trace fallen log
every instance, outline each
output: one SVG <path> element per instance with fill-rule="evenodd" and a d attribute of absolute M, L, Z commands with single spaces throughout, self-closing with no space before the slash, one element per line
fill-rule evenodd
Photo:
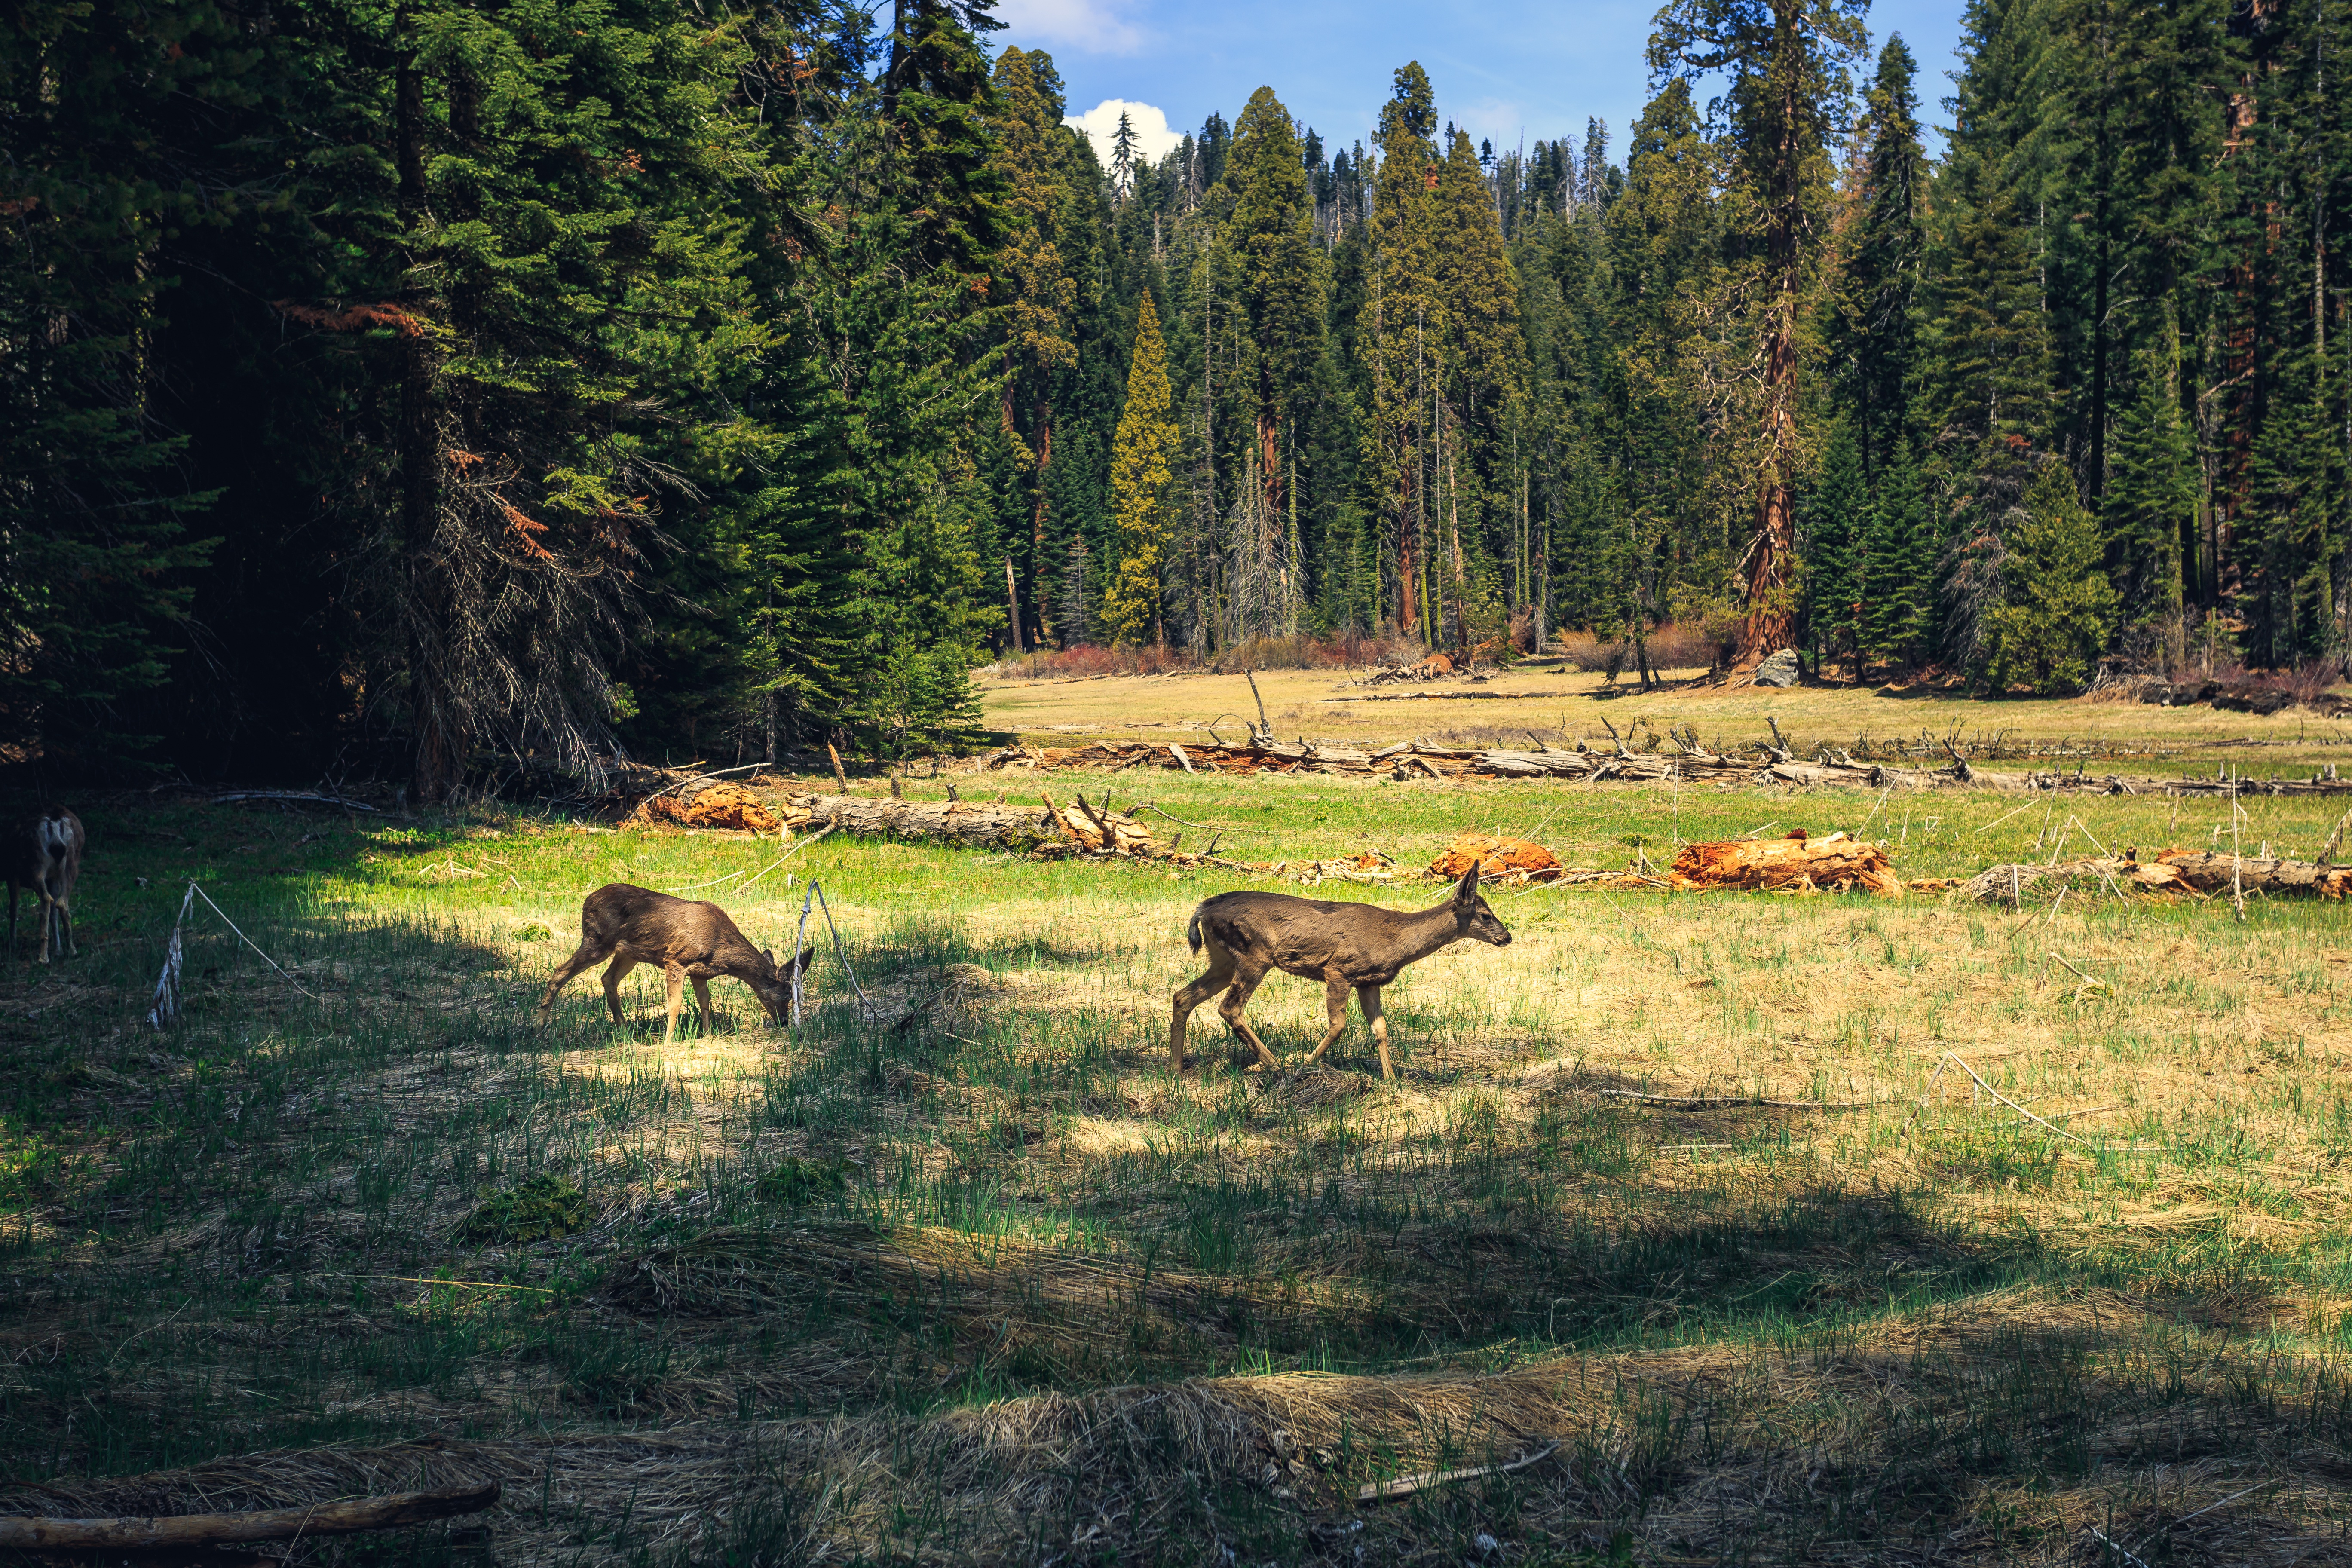
<path fill-rule="evenodd" d="M 630 826 L 663 821 L 688 827 L 773 833 L 782 824 L 780 818 L 749 789 L 730 780 L 709 784 L 689 795 L 656 795 L 644 800 L 627 820 Z"/>
<path fill-rule="evenodd" d="M 1678 890 L 1867 891 L 1884 896 L 1898 896 L 1903 889 L 1882 847 L 1839 833 L 1813 840 L 1801 833 L 1779 840 L 1748 839 L 1686 845 L 1669 871 L 1668 884 Z"/>
<path fill-rule="evenodd" d="M 2163 851 L 2157 858 L 2158 864 L 2170 868 L 2191 888 L 2205 894 L 2227 894 L 2238 889 L 2272 895 L 2313 895 L 2333 900 L 2342 900 L 2352 882 L 2352 868 L 2335 868 L 2315 863 L 2273 858 L 2231 857 L 2208 851 L 2173 850 Z"/>
<path fill-rule="evenodd" d="M 309 1538 L 399 1528 L 479 1511 L 498 1502 L 501 1485 L 492 1481 L 478 1485 L 264 1510 L 146 1518 L 130 1517 L 75 1519 L 0 1516 L 0 1549 L 33 1552 L 149 1552 Z"/>
<path fill-rule="evenodd" d="M 1026 850 L 1055 842 L 1079 848 L 1143 856 L 1160 851 L 1151 832 L 1131 815 L 1098 809 L 1080 797 L 1080 811 L 1075 816 L 1047 797 L 1041 797 L 1042 806 L 965 802 L 920 802 L 890 797 L 871 798 L 811 795 L 786 797 L 780 814 L 782 824 L 796 831 L 828 826 L 856 835 L 938 839 L 967 846 Z"/>
<path fill-rule="evenodd" d="M 2128 850 L 2124 856 L 2086 858 L 2053 865 L 2007 864 L 1989 868 L 1960 886 L 1960 896 L 1970 901 L 2020 905 L 2028 892 L 2058 896 L 2072 889 L 2086 893 L 2186 892 L 2208 897 L 2243 893 L 2341 900 L 2352 888 L 2352 869 L 2277 858 L 2236 857 L 2207 851 L 2170 849 L 2146 862 Z"/>
<path fill-rule="evenodd" d="M 1466 834 L 1454 839 L 1430 865 L 1430 873 L 1448 879 L 1460 878 L 1475 864 L 1479 866 L 1482 879 L 1507 881 L 1548 881 L 1557 879 L 1564 869 L 1550 849 L 1531 840 Z"/>

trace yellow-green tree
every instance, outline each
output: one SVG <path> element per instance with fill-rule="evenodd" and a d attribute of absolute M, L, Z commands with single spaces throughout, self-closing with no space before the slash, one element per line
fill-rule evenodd
<path fill-rule="evenodd" d="M 1147 290 L 1140 300 L 1125 405 L 1116 428 L 1111 471 L 1114 519 L 1122 557 L 1105 595 L 1103 613 L 1117 646 L 1133 646 L 1149 633 L 1155 641 L 1165 641 L 1159 617 L 1160 596 L 1160 572 L 1171 479 L 1171 460 L 1179 444 L 1179 431 L 1173 419 L 1164 344 L 1151 295 Z"/>

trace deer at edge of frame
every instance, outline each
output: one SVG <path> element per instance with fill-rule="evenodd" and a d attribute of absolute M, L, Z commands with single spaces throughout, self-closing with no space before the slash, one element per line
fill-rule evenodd
<path fill-rule="evenodd" d="M 1214 896 L 1197 906 L 1186 932 L 1192 952 L 1207 949 L 1211 968 L 1175 994 L 1170 1045 L 1173 1071 L 1183 1073 L 1186 1024 L 1192 1011 L 1222 988 L 1227 992 L 1217 1011 L 1232 1029 L 1254 1047 L 1264 1068 L 1278 1068 L 1280 1063 L 1247 1023 L 1243 1012 L 1265 973 L 1274 969 L 1326 983 L 1329 1031 L 1306 1061 L 1312 1066 L 1345 1029 L 1348 993 L 1353 989 L 1378 1047 L 1383 1078 L 1394 1079 L 1380 993 L 1404 968 L 1459 940 L 1473 939 L 1500 947 L 1509 945 L 1512 936 L 1478 891 L 1479 868 L 1474 864 L 1444 902 L 1423 911 L 1399 911 L 1365 904 L 1325 901 L 1271 892 L 1236 891 Z"/>
<path fill-rule="evenodd" d="M 691 980 L 704 1032 L 711 1027 L 713 1014 L 708 981 L 728 975 L 746 983 L 772 1022 L 786 1021 L 795 974 L 805 972 L 814 949 L 803 949 L 790 964 L 778 964 L 772 952 L 754 948 L 724 910 L 711 902 L 683 900 L 634 885 L 614 883 L 598 889 L 583 901 L 581 944 L 553 977 L 539 1006 L 541 1026 L 546 1025 L 557 994 L 571 979 L 609 955 L 616 955 L 601 980 L 614 1023 L 625 1022 L 618 994 L 619 982 L 640 963 L 661 965 L 667 984 L 665 1046 L 671 1041 L 681 1009 L 683 984 Z"/>
<path fill-rule="evenodd" d="M 36 893 L 42 932 L 39 963 L 50 963 L 53 938 L 61 957 L 79 955 L 72 931 L 71 902 L 87 839 L 83 825 L 76 814 L 64 806 L 49 806 L 18 824 L 7 846 L 5 868 L 9 888 L 11 952 L 16 946 L 18 891 L 26 888 Z"/>

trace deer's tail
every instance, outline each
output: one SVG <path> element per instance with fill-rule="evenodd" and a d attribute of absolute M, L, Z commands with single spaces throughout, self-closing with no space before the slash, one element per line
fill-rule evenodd
<path fill-rule="evenodd" d="M 1196 954 L 1201 951 L 1203 940 L 1202 930 L 1200 907 L 1195 907 L 1186 932 L 1190 951 Z"/>

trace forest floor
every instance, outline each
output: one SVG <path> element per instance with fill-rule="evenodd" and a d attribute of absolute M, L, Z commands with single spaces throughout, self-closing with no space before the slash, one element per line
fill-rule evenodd
<path fill-rule="evenodd" d="M 0 1511 L 74 1514 L 274 1506 L 495 1475 L 505 1500 L 465 1527 L 299 1548 L 300 1560 L 390 1563 L 2319 1563 L 2352 1561 L 2352 919 L 2341 904 L 2081 899 L 1997 910 L 1925 897 L 1685 895 L 1572 888 L 1496 892 L 1513 946 L 1456 946 L 1411 970 L 1387 994 L 1401 1078 L 1380 1080 L 1359 1021 L 1317 1071 L 1243 1072 L 1208 1007 L 1193 1019 L 1196 1077 L 1168 1073 L 1168 994 L 1199 971 L 1181 935 L 1192 904 L 1244 875 L 825 838 L 783 862 L 772 838 L 604 828 L 513 814 L 394 821 L 147 802 L 91 803 L 79 959 L 0 973 Z M 2229 845 L 2226 800 L 2017 796 L 1126 774 L 1117 779 L 1264 861 L 1374 847 L 1418 866 L 1465 827 L 1535 835 L 1580 866 L 1670 859 L 1674 842 L 1801 827 L 1883 837 L 1906 878 L 2081 848 Z M 583 975 L 539 1033 L 532 1012 L 592 888 L 616 879 L 719 900 L 756 942 L 786 952 L 814 876 L 839 921 L 856 983 L 826 938 L 804 1026 L 770 1030 L 740 984 L 716 982 L 719 1027 L 659 1044 L 659 975 L 637 970 L 617 1028 Z M 141 1021 L 190 878 L 289 973 L 282 977 L 196 902 L 183 1021 L 161 1035 Z M 2254 795 L 2235 827 L 2246 850 L 2312 855 L 2343 803 Z M 1319 1036 L 1320 987 L 1276 976 L 1251 1008 L 1267 1041 L 1294 1060 Z M 2129 709 L 2130 717 L 2277 737 L 2282 721 Z M 1482 1471 L 1366 1501 L 1363 1487 L 1449 1468 Z M 1418 907 L 1438 885 L 1349 893 Z M 1662 1105 L 1633 1094 L 1794 1102 Z"/>
<path fill-rule="evenodd" d="M 1727 690 L 1703 683 L 1701 670 L 1670 672 L 1665 687 L 1644 693 L 1636 682 L 1554 666 L 1499 669 L 1483 678 L 1366 685 L 1367 669 L 1265 670 L 1254 676 L 1270 723 L 1280 740 L 1374 746 L 1417 737 L 1523 747 L 1530 738 L 1610 746 L 1610 725 L 1628 739 L 1694 726 L 1707 749 L 1723 752 L 1765 738 L 1773 717 L 1801 757 L 1824 743 L 1851 750 L 1857 759 L 1897 746 L 1942 764 L 1946 739 L 1974 748 L 1979 760 L 2080 761 L 2093 772 L 2212 772 L 2233 762 L 2245 773 L 2344 759 L 2352 741 L 2352 719 L 2327 719 L 2301 707 L 2266 717 L 2200 706 L 2169 708 L 2129 702 L 2027 699 L 1985 701 L 1941 686 L 1826 686 Z M 1070 745 L 1095 740 L 1188 740 L 1215 731 L 1236 742 L 1259 711 L 1245 676 L 1189 673 L 1150 678 L 1108 677 L 1055 680 L 994 678 L 981 683 L 988 725 L 1039 744 Z"/>

